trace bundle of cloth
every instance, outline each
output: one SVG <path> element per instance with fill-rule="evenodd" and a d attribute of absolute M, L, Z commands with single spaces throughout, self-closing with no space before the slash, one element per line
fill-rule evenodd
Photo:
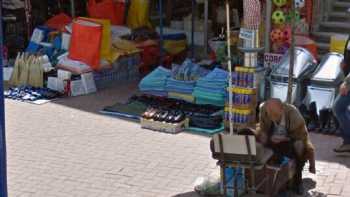
<path fill-rule="evenodd" d="M 209 104 L 219 106 L 224 106 L 225 102 L 226 91 L 228 84 L 228 72 L 219 68 L 215 68 L 214 70 L 204 77 L 198 80 L 194 89 L 193 95 L 195 98 L 197 104 Z"/>
<path fill-rule="evenodd" d="M 171 71 L 161 66 L 160 66 L 144 78 L 143 78 L 139 84 L 139 88 L 142 93 L 157 96 L 167 97 L 166 84 L 171 75 Z"/>
<path fill-rule="evenodd" d="M 172 68 L 171 78 L 167 81 L 166 88 L 169 94 L 170 99 L 171 98 L 180 99 L 191 102 L 194 102 L 194 98 L 192 94 L 194 90 L 197 80 L 201 77 L 205 76 L 209 71 L 194 63 L 190 60 L 188 59 L 184 61 L 182 65 L 173 65 Z"/>

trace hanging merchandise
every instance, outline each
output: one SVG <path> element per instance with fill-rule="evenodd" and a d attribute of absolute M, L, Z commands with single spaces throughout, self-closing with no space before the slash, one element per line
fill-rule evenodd
<path fill-rule="evenodd" d="M 282 7 L 286 5 L 287 4 L 287 0 L 273 0 L 273 3 L 278 7 Z"/>
<path fill-rule="evenodd" d="M 142 27 L 151 27 L 151 24 L 149 18 L 149 5 L 150 1 L 148 0 L 132 0 L 128 12 L 127 24 L 129 28 L 134 29 Z"/>
<path fill-rule="evenodd" d="M 102 37 L 102 25 L 95 23 L 78 19 L 74 23 L 73 21 L 71 42 L 69 50 L 69 58 L 73 60 L 81 61 L 89 65 L 92 69 L 97 70 L 100 68 L 100 53 Z"/>
<path fill-rule="evenodd" d="M 244 8 L 244 20 L 245 28 L 252 29 L 258 29 L 261 22 L 261 5 L 260 0 L 245 0 L 243 4 Z"/>
<path fill-rule="evenodd" d="M 51 18 L 47 21 L 46 21 L 45 25 L 49 27 L 50 28 L 61 31 L 65 31 L 65 27 L 72 22 L 72 18 L 65 14 L 65 13 L 61 13 Z"/>
<path fill-rule="evenodd" d="M 309 36 L 310 32 L 310 12 L 312 12 L 312 1 L 301 0 L 289 1 L 278 0 L 274 0 L 274 9 L 271 16 L 272 21 L 273 25 L 270 35 L 271 44 L 272 48 L 272 52 L 278 54 L 283 54 L 288 51 L 291 43 L 292 33 L 291 23 L 293 18 L 295 21 L 295 34 L 298 35 Z M 291 10 L 291 7 L 295 7 L 295 10 Z M 282 31 L 282 33 L 279 32 Z"/>
<path fill-rule="evenodd" d="M 43 87 L 44 78 L 43 75 L 44 71 L 43 67 L 43 63 L 41 58 L 33 55 L 25 54 L 26 53 L 20 54 L 20 52 L 17 56 L 14 67 L 14 70 L 10 79 L 10 83 L 11 85 L 16 86 L 25 85 L 23 86 L 29 85 L 33 87 Z"/>
<path fill-rule="evenodd" d="M 111 62 L 112 60 L 112 56 L 111 52 L 112 46 L 111 27 L 111 23 L 109 20 L 103 19 L 96 19 L 80 17 L 79 19 L 94 22 L 99 24 L 102 25 L 103 30 L 102 31 L 102 36 L 101 47 L 100 52 L 101 58 Z"/>
<path fill-rule="evenodd" d="M 286 17 L 284 12 L 280 10 L 275 10 L 277 11 L 273 12 L 272 17 L 273 23 L 276 25 L 281 25 L 285 24 L 286 20 Z"/>
<path fill-rule="evenodd" d="M 294 0 L 295 6 L 295 8 L 300 9 L 300 8 L 304 8 L 306 3 L 305 1 L 307 0 Z"/>
<path fill-rule="evenodd" d="M 87 9 L 89 16 L 93 18 L 104 19 L 109 19 L 113 25 L 123 25 L 124 23 L 125 9 L 125 2 L 120 0 L 116 1 L 110 0 L 103 0 L 99 1 L 93 0 L 89 0 L 87 5 Z"/>
<path fill-rule="evenodd" d="M 290 11 L 287 16 L 286 19 L 289 23 L 291 22 L 293 15 L 295 18 L 295 22 L 298 23 L 300 22 L 301 18 L 300 12 L 298 11 L 293 11 L 295 12 L 291 11 Z"/>
<path fill-rule="evenodd" d="M 277 43 L 279 43 L 283 41 L 284 39 L 284 34 L 282 30 L 278 28 L 274 29 L 271 33 L 271 38 L 272 42 Z"/>

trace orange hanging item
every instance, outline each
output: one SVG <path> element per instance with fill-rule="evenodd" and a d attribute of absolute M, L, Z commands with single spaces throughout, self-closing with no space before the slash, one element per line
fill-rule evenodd
<path fill-rule="evenodd" d="M 124 24 L 125 12 L 125 3 L 121 1 L 114 2 L 113 0 L 89 0 L 87 5 L 87 9 L 89 16 L 93 18 L 104 19 L 109 19 L 113 25 L 122 25 Z"/>
<path fill-rule="evenodd" d="M 44 24 L 50 28 L 61 31 L 64 31 L 66 25 L 70 24 L 72 22 L 72 18 L 67 15 L 63 13 L 54 16 L 48 20 L 48 21 Z"/>
<path fill-rule="evenodd" d="M 73 24 L 72 29 L 72 33 L 71 42 L 69 50 L 69 59 L 80 61 L 88 65 L 95 70 L 99 70 L 100 66 L 100 53 L 102 38 L 102 25 L 95 23 L 83 20 L 76 20 Z"/>

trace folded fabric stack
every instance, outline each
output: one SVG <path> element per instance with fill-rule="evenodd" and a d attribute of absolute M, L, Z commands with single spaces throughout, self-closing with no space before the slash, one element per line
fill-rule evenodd
<path fill-rule="evenodd" d="M 139 85 L 139 87 L 140 91 L 146 94 L 148 94 L 158 96 L 167 96 L 166 85 L 167 81 L 171 74 L 171 71 L 165 68 L 160 66 L 144 78 L 142 80 Z"/>
<path fill-rule="evenodd" d="M 197 81 L 184 81 L 176 80 L 172 78 L 169 78 L 166 85 L 166 90 L 169 92 L 174 92 L 178 93 L 189 94 L 191 95 L 194 89 L 196 82 Z"/>
<path fill-rule="evenodd" d="M 196 84 L 196 81 L 201 77 L 205 76 L 208 72 L 209 71 L 205 69 L 194 63 L 190 60 L 186 60 L 182 65 L 173 65 L 171 77 L 167 82 L 166 86 L 166 90 L 170 93 L 171 93 L 172 98 L 180 99 L 192 102 L 194 101 L 194 97 L 192 95 L 193 92 Z"/>
<path fill-rule="evenodd" d="M 219 106 L 224 106 L 225 102 L 226 89 L 228 85 L 227 78 L 228 80 L 228 73 L 224 70 L 217 68 L 216 67 L 213 71 L 206 76 L 198 80 L 196 86 L 194 90 L 193 95 L 195 97 L 197 105 L 198 104 L 209 104 Z"/>
<path fill-rule="evenodd" d="M 186 102 L 194 103 L 195 101 L 195 99 L 193 95 L 191 94 L 185 94 L 174 92 L 168 92 L 168 98 L 176 99 L 181 100 L 188 101 Z"/>

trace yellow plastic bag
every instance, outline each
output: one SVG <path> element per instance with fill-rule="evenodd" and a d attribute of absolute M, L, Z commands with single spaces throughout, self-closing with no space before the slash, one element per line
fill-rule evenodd
<path fill-rule="evenodd" d="M 149 18 L 149 5 L 150 1 L 148 0 L 132 0 L 128 12 L 127 24 L 129 28 L 134 29 L 142 27 L 152 27 Z"/>
<path fill-rule="evenodd" d="M 330 52 L 336 52 L 342 54 L 344 53 L 344 51 L 348 37 L 349 36 L 338 35 L 336 35 L 331 37 L 330 48 Z"/>
<path fill-rule="evenodd" d="M 92 18 L 80 17 L 80 19 L 85 20 L 86 20 L 97 23 L 101 25 L 102 25 L 103 30 L 102 34 L 102 38 L 100 54 L 101 58 L 106 60 L 110 62 L 112 61 L 112 56 L 111 52 L 112 46 L 111 46 L 112 41 L 111 30 L 111 24 L 110 20 L 102 19 L 96 19 Z"/>
<path fill-rule="evenodd" d="M 187 41 L 185 40 L 164 40 L 164 46 L 163 46 L 166 51 L 172 55 L 176 55 L 186 50 L 187 46 Z"/>

